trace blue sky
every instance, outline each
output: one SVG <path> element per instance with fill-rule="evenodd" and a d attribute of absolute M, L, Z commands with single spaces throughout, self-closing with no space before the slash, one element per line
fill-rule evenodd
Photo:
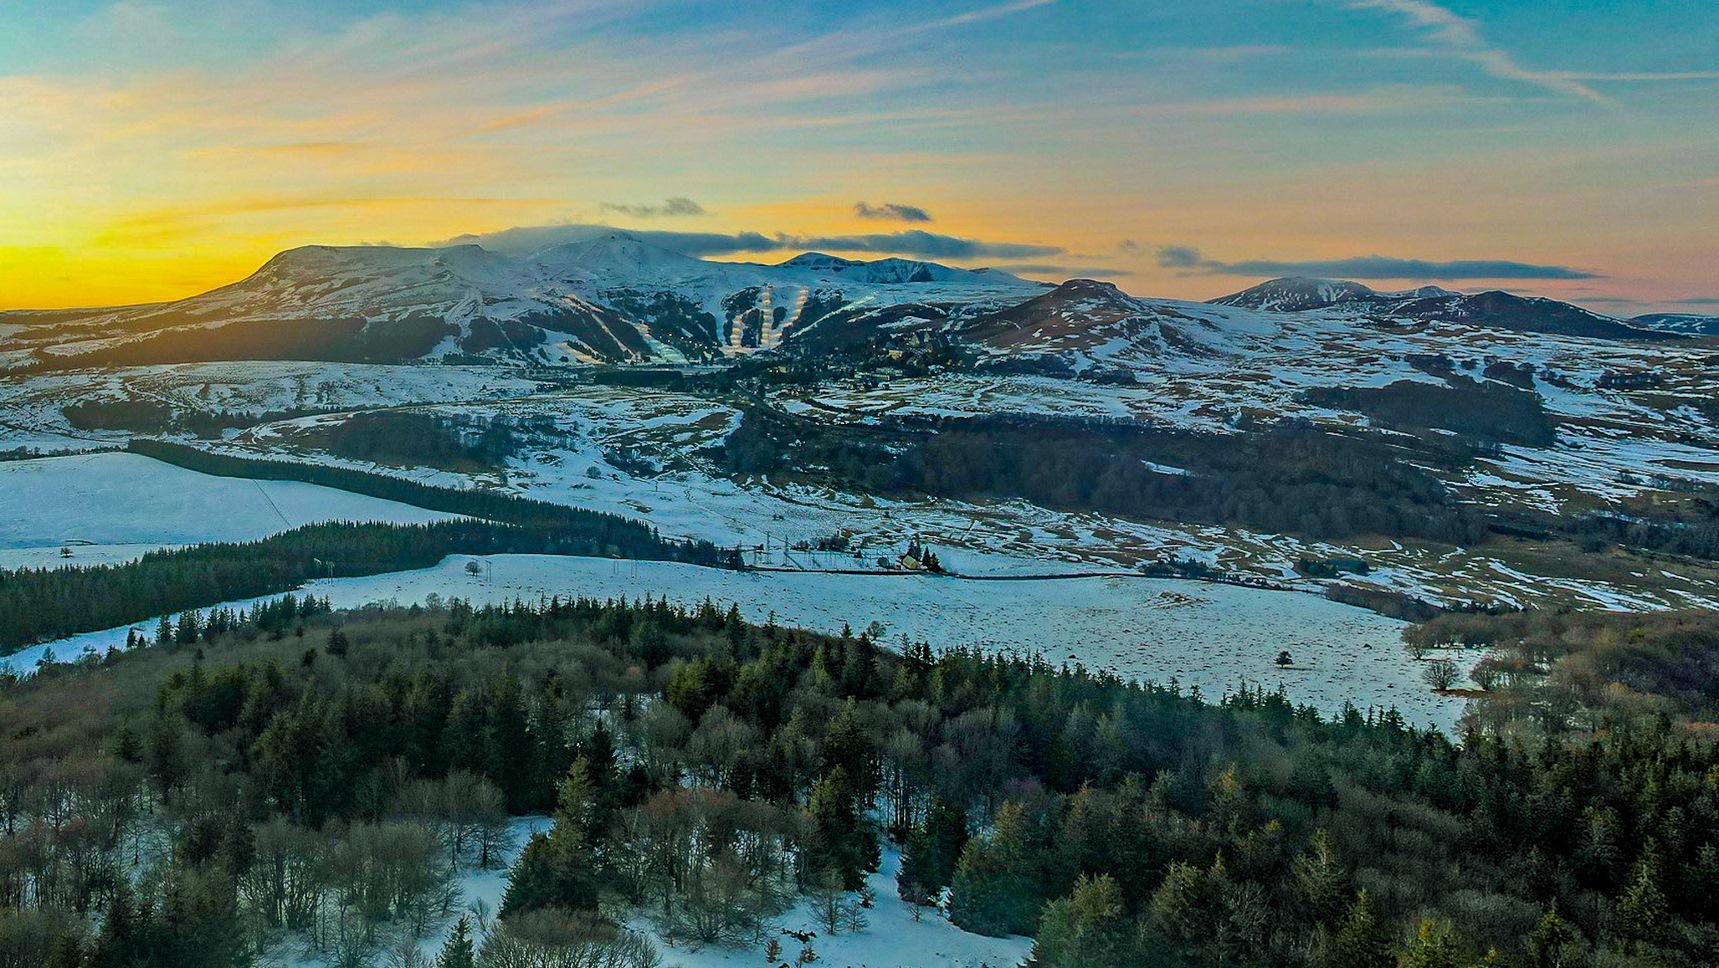
<path fill-rule="evenodd" d="M 774 258 L 800 239 L 864 240 L 864 251 L 962 252 L 1051 275 L 1110 277 L 1134 292 L 1205 298 L 1251 283 L 1258 268 L 1353 267 L 1381 285 L 1427 281 L 1548 293 L 1616 312 L 1701 306 L 1719 296 L 1719 62 L 1719 6 L 1687 0 L 1610 3 L 1394 0 L 1214 0 L 1204 4 L 1103 0 L 853 3 L 359 0 L 14 1 L 0 6 L 0 306 L 166 298 L 231 280 L 283 246 L 313 242 L 420 242 L 523 225 L 593 222 L 738 239 L 722 257 Z M 861 217 L 855 204 L 920 208 L 930 222 Z"/>

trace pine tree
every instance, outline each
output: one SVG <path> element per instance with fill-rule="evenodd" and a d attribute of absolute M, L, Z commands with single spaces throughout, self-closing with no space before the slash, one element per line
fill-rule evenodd
<path fill-rule="evenodd" d="M 462 915 L 456 922 L 449 937 L 441 948 L 436 964 L 436 968 L 475 968 L 476 961 L 469 916 Z"/>
<path fill-rule="evenodd" d="M 534 756 L 533 739 L 517 679 L 510 674 L 502 674 L 492 686 L 485 733 L 487 771 L 503 792 L 510 812 L 522 812 L 543 808 L 544 804 L 531 802 L 531 792 L 535 782 L 530 769 Z"/>
<path fill-rule="evenodd" d="M 511 874 L 500 912 L 504 918 L 530 911 L 553 907 L 571 910 L 595 910 L 598 902 L 597 884 L 583 853 L 570 850 L 567 842 L 553 843 L 550 835 L 540 833 L 532 835 Z"/>
<path fill-rule="evenodd" d="M 1400 968 L 1459 968 L 1457 952 L 1458 947 L 1453 931 L 1447 923 L 1430 918 L 1424 918 L 1419 921 L 1416 935 L 1399 961 Z"/>
<path fill-rule="evenodd" d="M 1070 896 L 1050 903 L 1043 910 L 1031 961 L 1038 968 L 1126 968 L 1142 963 L 1134 939 L 1133 925 L 1127 915 L 1121 891 L 1116 881 L 1107 874 L 1094 878 L 1081 877 Z"/>
<path fill-rule="evenodd" d="M 441 735 L 441 759 L 451 769 L 459 769 L 492 775 L 486 768 L 484 733 L 485 712 L 482 700 L 477 694 L 461 689 L 453 698 Z"/>
<path fill-rule="evenodd" d="M 129 882 L 121 877 L 110 902 L 92 953 L 91 961 L 94 968 L 108 968 L 133 964 L 142 956 L 138 918 Z"/>
<path fill-rule="evenodd" d="M 1361 890 L 1357 895 L 1340 929 L 1323 943 L 1316 946 L 1315 961 L 1316 968 L 1393 968 L 1397 964 L 1389 931 L 1378 922 L 1366 892 Z"/>
<path fill-rule="evenodd" d="M 198 613 L 194 610 L 189 610 L 179 615 L 174 634 L 176 644 L 188 644 L 195 643 L 200 633 L 200 623 Z"/>
<path fill-rule="evenodd" d="M 591 779 L 587 761 L 580 759 L 574 762 L 558 788 L 555 821 L 550 837 L 562 855 L 584 850 L 586 846 L 600 840 L 603 832 L 595 828 L 600 815 L 597 805 L 597 790 Z"/>
<path fill-rule="evenodd" d="M 1664 938 L 1669 914 L 1669 903 L 1661 883 L 1661 867 L 1656 852 L 1650 848 L 1635 864 L 1628 889 L 1617 904 L 1618 931 L 1623 937 L 1632 941 L 1658 945 Z"/>
<path fill-rule="evenodd" d="M 1525 945 L 1528 950 L 1530 968 L 1571 968 L 1586 963 L 1585 947 L 1578 931 L 1554 911 L 1548 911 L 1527 939 Z"/>
<path fill-rule="evenodd" d="M 143 752 L 143 744 L 129 722 L 122 722 L 116 731 L 112 747 L 114 755 L 121 760 L 128 763 L 137 763 L 141 761 Z"/>
<path fill-rule="evenodd" d="M 951 882 L 958 862 L 969 838 L 965 811 L 941 797 L 933 797 L 922 824 L 912 832 L 904 849 L 898 881 L 898 889 L 904 899 L 927 902 Z"/>
<path fill-rule="evenodd" d="M 1291 863 L 1290 870 L 1296 890 L 1296 900 L 1309 921 L 1316 925 L 1335 926 L 1346 912 L 1350 895 L 1346 878 L 1336 859 L 1334 847 L 1326 831 L 1320 828 L 1310 837 L 1304 851 Z"/>
<path fill-rule="evenodd" d="M 972 932 L 989 935 L 1030 934 L 1037 924 L 1042 902 L 1039 885 L 1023 869 L 1020 859 L 1007 844 L 994 840 L 975 840 L 968 843 L 959 860 L 951 886 L 950 919 L 956 924 Z M 1004 813 L 1019 809 L 1015 804 L 1004 806 Z"/>
<path fill-rule="evenodd" d="M 815 784 L 808 798 L 807 813 L 813 836 L 807 850 L 807 873 L 816 877 L 827 871 L 834 871 L 846 890 L 857 890 L 864 882 L 866 872 L 877 867 L 879 859 L 876 835 L 861 819 L 853 801 L 853 793 L 844 769 L 838 766 Z"/>

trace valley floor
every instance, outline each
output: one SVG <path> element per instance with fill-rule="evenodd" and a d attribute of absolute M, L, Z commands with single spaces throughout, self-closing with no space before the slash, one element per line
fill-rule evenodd
<path fill-rule="evenodd" d="M 1305 593 L 1318 586 L 1303 582 L 1293 591 L 1141 577 L 1120 562 L 1078 550 L 1115 546 L 1115 532 L 1061 530 L 1049 523 L 1013 538 L 966 518 L 968 545 L 999 539 L 1002 551 L 977 551 L 941 542 L 961 540 L 961 517 L 946 508 L 874 502 L 863 508 L 803 491 L 763 491 L 692 475 L 642 481 L 609 474 L 589 479 L 569 453 L 567 462 L 529 481 L 525 494 L 649 519 L 667 534 L 692 532 L 728 544 L 771 539 L 770 552 L 751 555 L 753 562 L 779 569 L 740 573 L 671 563 L 499 555 L 481 563 L 481 578 L 467 573 L 468 558 L 453 557 L 428 570 L 311 583 L 307 589 L 345 608 L 377 601 L 420 602 L 430 594 L 487 602 L 578 596 L 734 602 L 748 618 L 830 631 L 881 623 L 886 640 L 1040 653 L 1052 664 L 1079 664 L 1143 680 L 1180 683 L 1212 697 L 1245 685 L 1276 689 L 1331 716 L 1351 702 L 1360 709 L 1396 707 L 1414 725 L 1453 729 L 1464 700 L 1431 693 L 1400 640 L 1403 623 Z M 132 454 L 93 455 L 0 463 L 0 567 L 49 567 L 128 560 L 154 547 L 256 539 L 316 520 L 430 521 L 447 515 L 313 485 L 212 477 Z M 935 542 L 946 564 L 966 579 L 879 571 L 869 556 L 793 552 L 786 543 L 846 529 L 881 550 L 905 530 Z M 128 628 L 151 631 L 151 621 L 36 646 L 0 659 L 0 664 L 27 673 L 47 653 L 61 661 L 124 644 Z M 871 571 L 852 575 L 808 570 L 818 568 Z M 1101 577 L 1056 577 L 1098 571 Z M 1293 664 L 1275 664 L 1284 649 Z M 1465 668 L 1478 654 L 1456 657 Z"/>

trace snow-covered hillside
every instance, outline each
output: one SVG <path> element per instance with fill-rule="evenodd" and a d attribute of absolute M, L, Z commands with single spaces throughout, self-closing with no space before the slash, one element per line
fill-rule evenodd
<path fill-rule="evenodd" d="M 36 460 L 0 462 L 0 567 L 48 567 L 97 563 L 132 557 L 149 548 L 203 543 L 251 541 L 316 522 L 349 521 L 420 523 L 448 519 L 453 516 L 312 484 L 213 477 L 133 454 L 103 453 Z M 70 557 L 61 557 L 61 547 L 71 551 Z"/>

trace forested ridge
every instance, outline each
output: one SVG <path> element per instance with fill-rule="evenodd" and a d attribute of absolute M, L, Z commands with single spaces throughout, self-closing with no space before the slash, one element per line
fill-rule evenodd
<path fill-rule="evenodd" d="M 214 543 L 148 553 L 126 564 L 40 569 L 0 570 L 0 650 L 146 620 L 162 614 L 287 591 L 315 578 L 352 577 L 431 567 L 450 554 L 540 554 L 621 557 L 715 565 L 720 557 L 712 544 L 663 540 L 648 526 L 621 517 L 544 505 L 546 517 L 561 519 L 558 527 L 535 517 L 538 509 L 527 506 L 525 519 L 537 521 L 535 528 L 468 519 L 417 525 L 339 522 L 309 525 L 250 543 Z"/>
<path fill-rule="evenodd" d="M 755 406 L 725 444 L 723 456 L 730 473 L 813 476 L 865 493 L 917 492 L 961 499 L 1020 498 L 1054 509 L 1104 512 L 1129 518 L 1240 524 L 1263 531 L 1332 539 L 1374 534 L 1468 544 L 1485 537 L 1487 522 L 1417 462 L 1459 467 L 1472 456 L 1460 450 L 1408 452 L 1372 437 L 1340 435 L 1291 421 L 1254 428 L 1244 434 L 1222 435 L 1096 421 L 990 417 L 892 422 L 877 426 L 826 426 Z"/>
<path fill-rule="evenodd" d="M 684 943 L 755 941 L 765 920 L 805 894 L 833 933 L 863 926 L 866 898 L 854 892 L 887 837 L 905 844 L 900 891 L 921 904 L 949 886 L 951 917 L 969 931 L 1034 933 L 1036 966 L 1309 966 L 1326 967 L 1708 965 L 1719 943 L 1719 753 L 1660 717 L 1620 717 L 1583 731 L 1470 730 L 1459 742 L 1406 728 L 1395 714 L 1350 712 L 1330 722 L 1275 695 L 1246 690 L 1221 701 L 1024 658 L 882 647 L 868 635 L 829 636 L 743 621 L 734 609 L 561 600 L 475 609 L 458 602 L 327 615 L 313 603 L 180 619 L 165 645 L 48 669 L 0 693 L 0 898 L 0 965 L 242 965 L 283 938 L 353 965 L 378 963 L 385 943 L 443 917 L 448 878 L 494 849 L 503 811 L 554 811 L 555 830 L 526 844 L 496 923 L 464 932 L 477 964 L 655 964 L 648 941 L 619 923 L 641 914 Z"/>

